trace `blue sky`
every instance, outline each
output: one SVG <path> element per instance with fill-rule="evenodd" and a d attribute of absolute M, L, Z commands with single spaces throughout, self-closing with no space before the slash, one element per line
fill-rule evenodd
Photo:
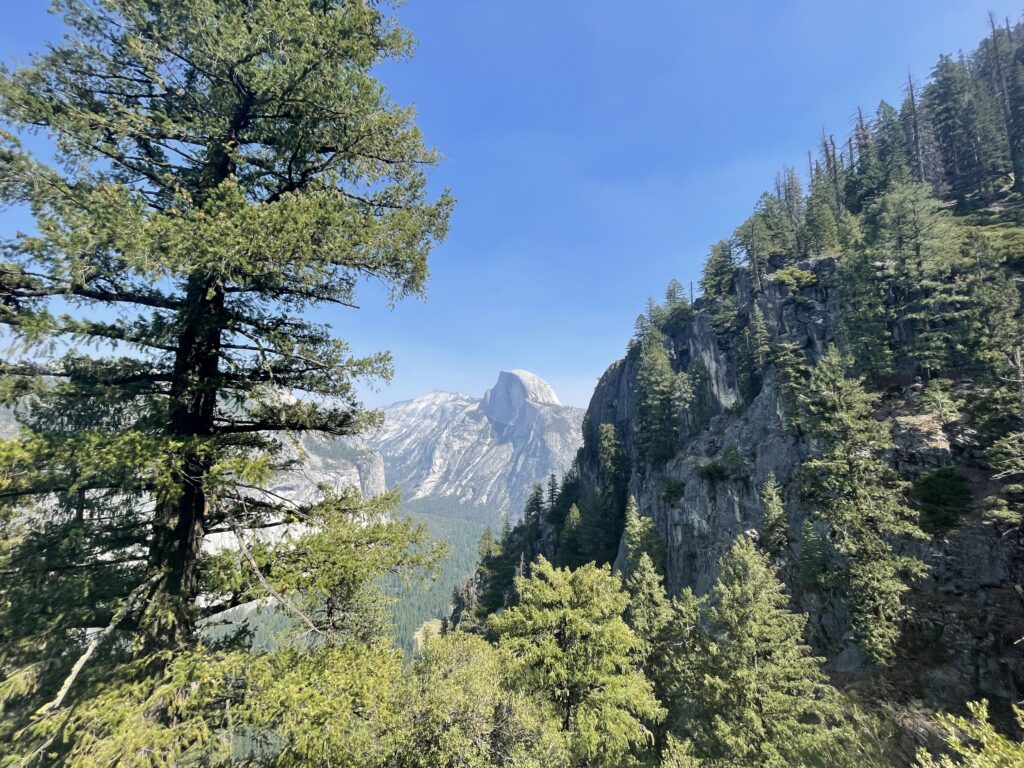
<path fill-rule="evenodd" d="M 858 104 L 873 110 L 881 97 L 897 103 L 908 72 L 924 78 L 940 53 L 973 48 L 987 30 L 987 11 L 1017 19 L 1024 4 L 1002 0 L 862 0 L 856 3 L 802 0 L 739 0 L 715 3 L 674 0 L 409 0 L 396 14 L 420 41 L 411 61 L 389 63 L 379 71 L 397 102 L 416 104 L 424 135 L 446 157 L 430 182 L 437 190 L 449 186 L 458 199 L 449 238 L 434 254 L 428 301 L 408 300 L 389 311 L 372 287 L 364 293 L 362 310 L 321 314 L 360 352 L 391 349 L 397 372 L 392 384 L 365 397 L 374 407 L 440 388 L 481 395 L 502 369 L 525 368 L 545 377 L 567 403 L 585 406 L 597 378 L 624 350 L 636 317 L 650 295 L 659 295 L 670 278 L 696 283 L 708 245 L 733 231 L 785 163 L 802 168 L 822 129 L 846 136 Z M 9 62 L 23 57 L 60 33 L 59 21 L 45 13 L 45 3 L 0 0 L 9 10 L 0 29 L 0 57 Z M 0 216 L 0 237 L 25 224 L 10 213 Z"/>

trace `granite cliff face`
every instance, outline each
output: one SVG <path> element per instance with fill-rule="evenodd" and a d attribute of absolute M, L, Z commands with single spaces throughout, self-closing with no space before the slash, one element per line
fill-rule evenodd
<path fill-rule="evenodd" d="M 562 474 L 568 469 L 582 441 L 582 409 L 561 405 L 551 385 L 527 371 L 502 371 L 495 385 L 479 399 L 463 394 L 436 392 L 386 408 L 384 425 L 380 433 L 371 437 L 371 442 L 383 457 L 388 486 L 398 485 L 406 499 L 451 498 L 463 503 L 483 505 L 518 517 L 534 481 L 541 481 L 551 473 Z"/>
<path fill-rule="evenodd" d="M 809 439 L 787 420 L 776 372 L 770 367 L 757 394 L 746 403 L 741 395 L 739 335 L 717 330 L 709 320 L 708 305 L 698 299 L 693 319 L 669 336 L 666 344 L 674 370 L 690 372 L 696 389 L 694 402 L 680 415 L 680 437 L 675 454 L 662 466 L 645 466 L 639 457 L 636 435 L 636 361 L 629 356 L 611 366 L 599 382 L 584 421 L 585 444 L 577 460 L 582 486 L 597 488 L 601 482 L 598 431 L 601 424 L 614 424 L 633 466 L 629 487 L 643 514 L 653 518 L 667 549 L 667 583 L 672 592 L 688 586 L 703 594 L 715 580 L 717 560 L 737 535 L 760 526 L 764 510 L 758 490 L 771 472 L 783 486 L 793 544 L 782 562 L 784 579 L 799 606 L 810 615 L 813 645 L 828 658 L 829 669 L 839 680 L 858 681 L 883 676 L 909 699 L 938 703 L 984 697 L 1000 702 L 1018 701 L 1024 694 L 1024 649 L 1017 642 L 1024 634 L 1024 548 L 1019 532 L 1002 529 L 982 516 L 982 500 L 988 493 L 989 475 L 972 464 L 969 432 L 918 414 L 908 407 L 921 385 L 914 383 L 884 397 L 876 416 L 891 425 L 895 447 L 889 459 L 907 480 L 956 464 L 969 479 L 973 499 L 957 526 L 942 536 L 914 545 L 915 553 L 930 566 L 929 576 L 914 587 L 911 598 L 914 611 L 897 662 L 884 672 L 873 667 L 848 635 L 843 604 L 823 590 L 805 589 L 799 575 L 800 533 L 808 513 L 801 501 L 798 471 L 813 449 Z M 745 272 L 737 273 L 733 288 L 741 328 L 757 303 L 774 340 L 795 343 L 813 365 L 837 336 L 836 263 L 829 257 L 801 264 L 815 279 L 798 292 L 769 276 L 756 298 Z M 724 470 L 712 473 L 704 469 L 713 463 Z"/>
<path fill-rule="evenodd" d="M 384 424 L 379 430 L 350 439 L 305 435 L 300 445 L 307 457 L 301 468 L 283 475 L 275 491 L 299 498 L 309 498 L 321 482 L 336 488 L 356 486 L 368 497 L 397 486 L 406 500 L 453 500 L 462 504 L 483 506 L 493 513 L 507 512 L 514 518 L 520 515 L 533 483 L 553 474 L 562 475 L 569 467 L 582 441 L 582 409 L 562 405 L 549 383 L 527 371 L 502 371 L 493 387 L 480 398 L 449 392 L 434 392 L 384 408 Z"/>

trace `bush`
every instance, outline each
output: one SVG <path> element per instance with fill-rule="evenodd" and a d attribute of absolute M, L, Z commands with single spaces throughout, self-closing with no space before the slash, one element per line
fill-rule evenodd
<path fill-rule="evenodd" d="M 972 496 L 967 479 L 955 468 L 943 468 L 918 478 L 912 486 L 910 496 L 921 511 L 920 523 L 923 530 L 933 535 L 940 535 L 956 527 L 959 523 L 961 510 L 971 505 Z"/>
<path fill-rule="evenodd" d="M 698 476 L 707 481 L 712 482 L 722 481 L 736 478 L 743 466 L 743 461 L 735 445 L 730 444 L 723 452 L 722 457 L 697 468 L 696 472 Z"/>

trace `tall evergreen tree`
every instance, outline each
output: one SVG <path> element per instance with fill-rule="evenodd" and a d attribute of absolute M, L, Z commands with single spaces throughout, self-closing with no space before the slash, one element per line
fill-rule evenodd
<path fill-rule="evenodd" d="M 625 567 L 624 572 L 627 577 L 638 565 L 642 557 L 646 555 L 658 569 L 664 570 L 664 559 L 665 555 L 662 540 L 652 519 L 641 514 L 635 498 L 630 496 L 627 502 L 625 514 L 624 539 L 625 551 Z"/>
<path fill-rule="evenodd" d="M 712 246 L 710 254 L 704 265 L 700 286 L 704 295 L 713 298 L 723 298 L 730 292 L 736 268 L 732 245 L 729 240 L 722 240 Z"/>
<path fill-rule="evenodd" d="M 388 356 L 354 357 L 346 344 L 304 316 L 309 307 L 353 307 L 363 278 L 382 282 L 394 300 L 423 291 L 430 249 L 445 234 L 451 198 L 428 199 L 425 172 L 437 157 L 424 146 L 410 110 L 395 106 L 370 72 L 383 60 L 408 55 L 412 42 L 375 4 L 321 0 L 256 0 L 249 2 L 85 0 L 57 4 L 69 29 L 66 39 L 22 69 L 0 71 L 0 113 L 9 125 L 58 137 L 51 165 L 5 133 L 0 158 L 2 203 L 26 206 L 35 215 L 35 231 L 8 244 L 0 271 L 0 318 L 16 342 L 2 360 L 4 403 L 16 411 L 21 432 L 3 444 L 2 568 L 19 576 L 3 579 L 0 622 L 7 650 L 0 662 L 5 678 L 32 670 L 36 684 L 5 713 L 4 736 L 19 732 L 15 755 L 46 755 L 50 765 L 127 755 L 142 727 L 153 741 L 153 762 L 204 750 L 189 727 L 225 734 L 258 710 L 246 696 L 294 700 L 283 682 L 260 678 L 283 658 L 254 660 L 229 711 L 203 681 L 189 694 L 187 677 L 205 675 L 198 628 L 203 617 L 244 600 L 269 598 L 324 643 L 293 670 L 324 664 L 323 691 L 345 676 L 343 643 L 365 633 L 349 618 L 365 612 L 357 605 L 379 574 L 415 562 L 416 531 L 392 518 L 389 503 L 366 506 L 356 493 L 322 493 L 309 503 L 286 500 L 271 490 L 275 474 L 300 462 L 291 437 L 308 432 L 348 435 L 374 421 L 357 402 L 356 381 L 390 375 Z M 247 663 L 234 655 L 222 663 L 210 656 L 210 680 L 228 669 L 243 682 Z M 216 554 L 207 544 L 212 533 L 234 538 L 232 555 Z M 292 537 L 255 538 L 252 529 L 278 529 L 301 520 Z M 352 723 L 339 700 L 328 741 Z M 323 755 L 311 742 L 309 755 L 294 747 L 291 760 L 320 762 Z M 351 670 L 372 665 L 369 650 L 353 651 Z M 318 698 L 306 714 L 317 718 Z"/>
<path fill-rule="evenodd" d="M 664 714 L 652 692 L 651 685 L 637 669 L 641 648 L 639 641 L 621 617 L 629 599 L 608 566 L 586 565 L 573 571 L 556 569 L 543 557 L 537 561 L 529 578 L 516 579 L 519 604 L 491 618 L 490 627 L 499 635 L 501 646 L 521 660 L 523 685 L 542 694 L 557 707 L 562 730 L 569 735 L 576 766 L 622 766 L 631 748 L 649 744 L 652 737 L 643 721 L 659 721 Z"/>
<path fill-rule="evenodd" d="M 948 182 L 953 192 L 961 199 L 972 193 L 985 198 L 990 191 L 994 178 L 1004 168 L 1006 151 L 1005 135 L 998 128 L 991 101 L 974 80 L 966 62 L 944 54 L 934 69 L 931 82 L 924 92 L 924 103 L 935 131 L 937 142 L 943 155 Z"/>
<path fill-rule="evenodd" d="M 457 632 L 428 641 L 421 657 L 412 666 L 402 685 L 395 688 L 401 696 L 401 716 L 388 741 L 393 743 L 386 765 L 396 768 L 522 768 L 545 765 L 568 768 L 568 750 L 549 703 L 515 685 L 514 666 L 506 655 L 478 636 Z"/>
<path fill-rule="evenodd" d="M 672 660 L 676 678 L 671 725 L 675 734 L 691 740 L 693 755 L 710 764 L 757 766 L 818 766 L 827 764 L 844 734 L 838 693 L 828 682 L 821 668 L 823 659 L 812 656 L 804 640 L 806 617 L 788 610 L 788 597 L 774 569 L 749 537 L 740 536 L 719 562 L 719 577 L 701 606 L 701 620 L 690 625 L 690 632 Z"/>
<path fill-rule="evenodd" d="M 804 465 L 803 491 L 817 517 L 828 526 L 828 542 L 840 558 L 833 579 L 845 596 L 857 641 L 873 659 L 882 663 L 893 656 L 906 612 L 903 596 L 908 589 L 907 580 L 922 576 L 926 568 L 918 559 L 900 552 L 901 541 L 924 537 L 916 522 L 917 514 L 902 498 L 903 483 L 881 456 L 892 445 L 887 425 L 872 418 L 874 398 L 864 389 L 860 380 L 846 376 L 853 361 L 832 345 L 813 370 L 808 387 L 801 397 L 802 421 L 809 433 L 823 442 L 824 449 Z"/>
<path fill-rule="evenodd" d="M 765 551 L 774 556 L 778 556 L 785 552 L 788 544 L 788 518 L 782 498 L 782 490 L 773 472 L 769 474 L 761 488 L 761 500 L 764 508 L 761 531 L 761 540 Z"/>
<path fill-rule="evenodd" d="M 651 331 L 647 334 L 641 344 L 636 377 L 637 400 L 636 433 L 641 455 L 646 462 L 653 464 L 662 463 L 672 456 L 676 447 L 681 422 L 682 410 L 690 401 L 692 394 L 686 374 L 678 373 L 673 370 L 665 348 L 665 339 L 660 333 Z"/>

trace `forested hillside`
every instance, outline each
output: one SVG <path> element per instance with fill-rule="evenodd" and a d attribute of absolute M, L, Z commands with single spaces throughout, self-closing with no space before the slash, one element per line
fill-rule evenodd
<path fill-rule="evenodd" d="M 409 665 L 394 644 L 387 586 L 435 575 L 439 553 L 422 525 L 401 517 L 394 492 L 372 498 L 324 481 L 295 499 L 276 490 L 282 473 L 302 469 L 304 437 L 356 435 L 380 420 L 358 400 L 359 383 L 391 375 L 387 353 L 358 357 L 314 311 L 357 312 L 367 280 L 382 286 L 391 301 L 424 293 L 430 253 L 446 236 L 453 198 L 426 190 L 437 155 L 377 78 L 380 63 L 412 54 L 413 39 L 373 0 L 60 0 L 67 35 L 22 68 L 0 70 L 0 202 L 31 214 L 31 232 L 6 232 L 0 265 L 0 318 L 8 341 L 0 361 L 0 403 L 17 421 L 0 443 L 0 767 L 337 766 L 357 768 L 807 768 L 1024 766 L 1024 602 L 1021 516 L 1024 491 L 1024 373 L 1020 280 L 1024 257 L 1024 26 L 996 26 L 971 56 L 941 58 L 927 84 L 908 83 L 905 103 L 860 115 L 849 140 L 825 136 L 806 173 L 785 169 L 734 234 L 712 247 L 696 302 L 676 283 L 640 317 L 624 357 L 601 378 L 583 424 L 584 443 L 570 472 L 533 488 L 518 526 L 479 537 L 479 571 L 456 591 L 454 612 Z M 460 535 L 477 532 L 453 515 Z"/>
<path fill-rule="evenodd" d="M 495 627 L 504 609 L 526 601 L 526 585 L 552 564 L 572 570 L 594 561 L 615 567 L 631 600 L 621 613 L 648 653 L 643 668 L 667 714 L 651 729 L 666 765 L 814 765 L 839 748 L 825 743 L 859 722 L 884 749 L 853 764 L 908 764 L 919 746 L 937 749 L 949 720 L 929 721 L 929 712 L 967 713 L 966 702 L 988 700 L 987 711 L 972 709 L 978 729 L 986 716 L 1014 735 L 1014 706 L 1024 695 L 1021 505 L 1024 470 L 1024 365 L 1020 291 L 1024 235 L 1020 164 L 1024 135 L 1024 28 L 993 25 L 992 34 L 969 56 L 941 56 L 926 84 L 908 83 L 898 108 L 883 101 L 871 115 L 860 109 L 850 137 L 823 136 L 804 173 L 786 167 L 733 234 L 712 246 L 695 303 L 676 282 L 639 317 L 625 356 L 605 373 L 587 410 L 583 448 L 557 494 L 498 542 L 487 542 L 478 575 L 464 586 L 453 618 L 460 628 Z M 1021 765 L 1024 751 L 992 737 L 989 755 L 963 758 L 968 765 Z M 801 736 L 797 723 L 818 723 Z"/>

